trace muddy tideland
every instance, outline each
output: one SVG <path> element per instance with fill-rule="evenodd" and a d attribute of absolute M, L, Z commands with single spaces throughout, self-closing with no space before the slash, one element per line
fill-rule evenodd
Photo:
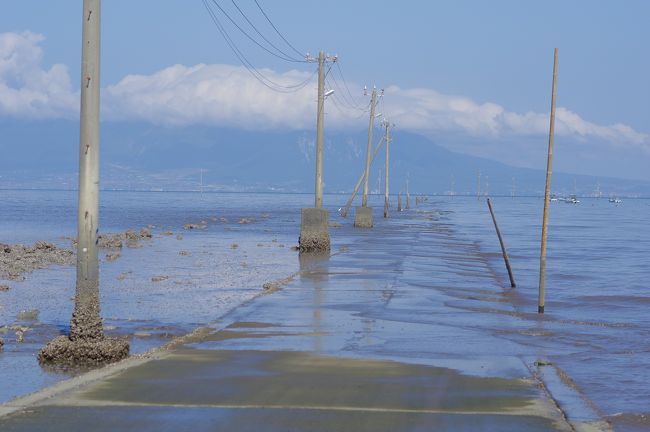
<path fill-rule="evenodd" d="M 136 248 L 141 246 L 140 241 L 150 239 L 153 237 L 150 229 L 145 227 L 146 228 L 141 228 L 139 232 L 132 229 L 129 229 L 124 232 L 118 233 L 103 233 L 98 235 L 98 244 L 101 249 L 120 249 L 125 245 L 131 248 Z M 73 245 L 76 246 L 76 238 L 71 239 Z"/>
<path fill-rule="evenodd" d="M 32 246 L 26 246 L 22 244 L 8 244 L 0 243 L 0 279 L 23 281 L 26 275 L 38 269 L 43 269 L 53 265 L 73 265 L 75 261 L 75 254 L 73 250 L 59 247 L 52 243 L 45 241 L 38 241 Z M 107 253 L 106 257 L 109 262 L 118 258 L 121 254 L 117 251 L 125 245 L 131 248 L 139 248 L 142 240 L 152 239 L 151 229 L 143 228 L 138 232 L 131 229 L 121 233 L 114 233 L 98 234 L 98 244 L 100 248 L 114 251 Z M 0 284 L 0 291 L 9 291 L 9 286 Z M 76 239 L 70 239 L 73 246 L 76 246 Z"/>
<path fill-rule="evenodd" d="M 59 265 L 72 265 L 75 260 L 75 256 L 72 250 L 60 248 L 50 242 L 40 241 L 31 246 L 27 246 L 20 244 L 8 245 L 10 244 L 0 244 L 0 279 L 5 279 L 17 281 L 24 280 L 25 275 L 37 269 L 42 269 L 54 264 Z"/>

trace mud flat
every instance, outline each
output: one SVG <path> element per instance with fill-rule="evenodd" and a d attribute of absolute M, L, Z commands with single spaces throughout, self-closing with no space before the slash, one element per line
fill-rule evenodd
<path fill-rule="evenodd" d="M 73 251 L 68 249 L 62 249 L 51 243 L 43 241 L 39 241 L 32 246 L 27 246 L 20 244 L 8 245 L 10 244 L 0 244 L 0 279 L 5 279 L 17 281 L 23 281 L 26 275 L 34 271 L 34 270 L 46 268 L 52 265 L 72 265 L 75 261 L 75 255 Z"/>

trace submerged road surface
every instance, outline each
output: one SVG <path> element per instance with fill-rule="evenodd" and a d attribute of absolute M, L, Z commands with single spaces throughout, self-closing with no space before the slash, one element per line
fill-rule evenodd
<path fill-rule="evenodd" d="M 335 253 L 330 257 L 300 256 L 301 274 L 281 289 L 245 304 L 223 317 L 215 327 L 175 349 L 117 367 L 80 381 L 5 405 L 0 427 L 2 431 L 73 430 L 195 431 L 214 430 L 253 431 L 466 431 L 487 430 L 538 431 L 600 428 L 586 419 L 567 419 L 539 379 L 533 349 L 497 336 L 517 326 L 509 300 L 510 290 L 500 283 L 475 244 L 467 240 L 435 210 L 408 212 L 387 220 L 377 220 L 373 230 L 356 230 L 347 226 L 332 232 Z"/>

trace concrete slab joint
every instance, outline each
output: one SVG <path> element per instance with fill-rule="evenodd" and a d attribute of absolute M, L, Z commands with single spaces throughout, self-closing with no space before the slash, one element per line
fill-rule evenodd
<path fill-rule="evenodd" d="M 372 208 L 370 207 L 357 206 L 355 212 L 355 219 L 354 226 L 362 228 L 373 228 Z"/>
<path fill-rule="evenodd" d="M 303 208 L 301 211 L 301 227 L 299 241 L 299 246 L 300 252 L 319 252 L 330 251 L 330 238 L 328 228 L 328 223 L 329 215 L 326 209 L 318 208 Z"/>

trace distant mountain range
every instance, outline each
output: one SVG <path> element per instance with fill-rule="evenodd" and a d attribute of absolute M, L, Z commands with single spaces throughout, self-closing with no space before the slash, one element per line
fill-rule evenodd
<path fill-rule="evenodd" d="M 122 123 L 102 124 L 101 155 L 101 186 L 105 189 L 168 190 L 199 190 L 202 181 L 204 190 L 313 192 L 315 161 L 315 135 L 312 131 L 266 132 L 195 126 L 170 128 L 141 123 Z M 513 167 L 495 161 L 452 152 L 422 136 L 396 129 L 391 146 L 391 192 L 405 191 L 408 178 L 411 193 L 437 193 L 476 194 L 480 175 L 481 191 L 496 195 L 510 195 L 513 190 L 519 195 L 539 195 L 543 193 L 546 161 L 540 161 L 540 170 Z M 72 121 L 10 121 L 0 119 L 0 188 L 77 188 L 78 124 Z M 325 191 L 330 193 L 351 191 L 364 169 L 367 131 L 352 133 L 338 132 L 326 133 L 324 164 Z M 594 195 L 599 191 L 605 196 L 650 196 L 650 182 L 558 173 L 554 173 L 552 190 L 558 194 Z M 370 189 L 383 190 L 384 148 L 374 162 L 370 180 Z M 373 141 L 375 146 L 381 135 L 378 130 Z"/>

